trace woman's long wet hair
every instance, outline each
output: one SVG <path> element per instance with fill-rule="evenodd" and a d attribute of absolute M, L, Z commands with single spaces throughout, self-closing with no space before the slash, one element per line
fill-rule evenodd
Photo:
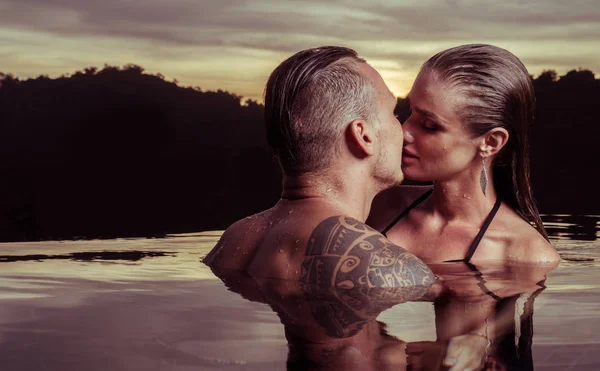
<path fill-rule="evenodd" d="M 490 45 L 480 44 L 470 44 L 456 47 L 443 51 L 433 56 L 422 66 L 421 73 L 428 72 L 432 73 L 450 86 L 456 88 L 456 92 L 465 96 L 466 100 L 459 113 L 466 128 L 476 138 L 495 128 L 505 128 L 509 134 L 509 139 L 496 158 L 492 166 L 495 189 L 499 197 L 520 214 L 522 218 L 529 222 L 548 240 L 547 235 L 533 197 L 530 182 L 529 147 L 529 131 L 534 121 L 535 97 L 532 79 L 524 65 L 516 56 L 504 49 Z"/>

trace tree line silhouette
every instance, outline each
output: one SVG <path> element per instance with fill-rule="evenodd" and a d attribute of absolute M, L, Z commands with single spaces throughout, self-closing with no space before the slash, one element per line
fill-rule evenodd
<path fill-rule="evenodd" d="M 102 69 L 91 68 L 58 78 L 41 77 L 21 80 L 9 74 L 0 75 L 0 241 L 151 236 L 225 228 L 239 218 L 269 207 L 278 200 L 280 189 L 280 172 L 267 147 L 263 124 L 263 106 L 252 100 L 243 102 L 242 97 L 223 91 L 204 91 L 196 87 L 180 87 L 176 81 L 168 81 L 161 75 L 146 74 L 137 64 L 122 67 L 106 66 Z M 600 211 L 600 198 L 597 193 L 594 173 L 600 150 L 596 143 L 600 130 L 596 99 L 600 98 L 600 82 L 590 70 L 578 69 L 559 77 L 555 71 L 546 71 L 534 80 L 537 97 L 537 120 L 532 135 L 532 178 L 540 210 L 545 213 L 596 214 Z M 407 102 L 400 97 L 397 107 L 398 114 L 406 114 Z"/>

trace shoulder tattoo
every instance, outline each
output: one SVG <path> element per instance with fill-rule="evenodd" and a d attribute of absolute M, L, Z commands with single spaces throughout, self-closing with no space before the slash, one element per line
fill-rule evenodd
<path fill-rule="evenodd" d="M 344 289 L 361 288 L 392 288 L 414 286 L 429 286 L 435 281 L 435 277 L 429 268 L 419 259 L 402 248 L 392 243 L 380 233 L 363 223 L 355 219 L 342 216 L 333 216 L 320 223 L 311 234 L 302 266 L 301 281 L 305 283 L 318 286 Z"/>

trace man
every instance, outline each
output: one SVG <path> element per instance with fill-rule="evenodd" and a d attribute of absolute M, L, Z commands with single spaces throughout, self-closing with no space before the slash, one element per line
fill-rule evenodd
<path fill-rule="evenodd" d="M 403 179 L 401 164 L 403 135 L 401 126 L 394 114 L 396 101 L 379 74 L 352 50 L 340 47 L 320 47 L 299 52 L 281 63 L 270 76 L 265 91 L 265 117 L 268 142 L 279 162 L 283 173 L 283 191 L 279 202 L 270 209 L 236 222 L 225 231 L 219 242 L 203 261 L 214 270 L 228 270 L 243 271 L 251 276 L 295 280 L 325 287 L 346 288 L 401 287 L 430 285 L 434 280 L 433 274 L 425 264 L 365 224 L 374 196 L 380 191 L 399 184 Z"/>

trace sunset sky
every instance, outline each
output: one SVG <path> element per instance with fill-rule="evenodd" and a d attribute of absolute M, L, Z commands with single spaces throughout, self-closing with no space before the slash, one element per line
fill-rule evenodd
<path fill-rule="evenodd" d="M 600 74 L 600 0 L 559 0 L 537 1 L 515 0 L 433 0 L 413 1 L 391 0 L 364 1 L 342 0 L 323 1 L 233 0 L 0 0 L 0 72 L 10 73 L 21 78 L 34 77 L 42 74 L 54 77 L 92 66 L 138 64 L 151 73 L 162 73 L 168 80 L 177 79 L 181 85 L 198 86 L 204 90 L 222 89 L 253 99 L 260 100 L 268 74 L 286 57 L 302 49 L 323 45 L 341 45 L 354 48 L 380 72 L 394 93 L 403 96 L 407 93 L 421 63 L 437 52 L 455 45 L 478 42 L 491 43 L 508 49 L 522 59 L 532 74 L 536 75 L 546 69 L 556 69 L 560 74 L 581 66 Z"/>

